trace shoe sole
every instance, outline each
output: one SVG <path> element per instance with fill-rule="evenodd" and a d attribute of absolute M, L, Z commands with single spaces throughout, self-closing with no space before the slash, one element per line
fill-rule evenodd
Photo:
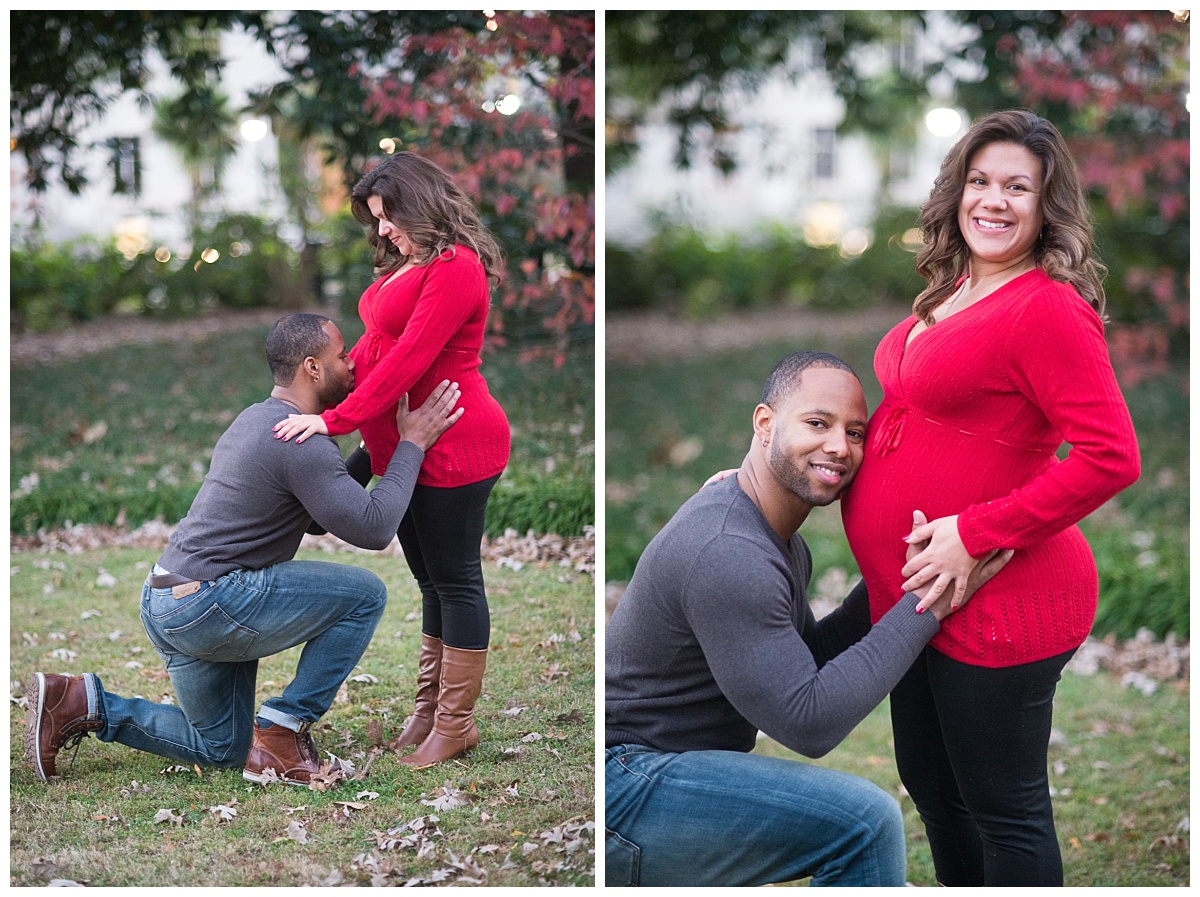
<path fill-rule="evenodd" d="M 24 738 L 25 757 L 38 779 L 44 782 L 48 781 L 48 777 L 43 766 L 40 753 L 40 740 L 42 712 L 44 708 L 45 676 L 41 673 L 34 673 L 26 690 L 27 706 L 27 717 Z"/>

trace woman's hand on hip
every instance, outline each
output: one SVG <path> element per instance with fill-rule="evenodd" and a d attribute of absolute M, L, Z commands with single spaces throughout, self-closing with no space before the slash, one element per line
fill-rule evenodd
<path fill-rule="evenodd" d="M 296 435 L 296 444 L 302 443 L 313 434 L 329 435 L 328 427 L 324 420 L 319 415 L 305 414 L 293 414 L 274 426 L 275 438 L 287 441 Z"/>

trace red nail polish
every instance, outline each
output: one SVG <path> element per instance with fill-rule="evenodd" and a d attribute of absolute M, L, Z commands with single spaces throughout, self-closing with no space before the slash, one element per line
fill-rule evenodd
<path fill-rule="evenodd" d="M 916 613 L 920 614 L 924 612 L 925 608 L 918 606 L 916 609 Z"/>

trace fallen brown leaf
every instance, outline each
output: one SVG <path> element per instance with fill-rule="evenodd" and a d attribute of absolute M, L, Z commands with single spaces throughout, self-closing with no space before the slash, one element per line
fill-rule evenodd
<path fill-rule="evenodd" d="M 366 726 L 366 736 L 370 744 L 375 745 L 380 745 L 383 741 L 384 729 L 382 721 L 377 719 L 371 719 Z"/>

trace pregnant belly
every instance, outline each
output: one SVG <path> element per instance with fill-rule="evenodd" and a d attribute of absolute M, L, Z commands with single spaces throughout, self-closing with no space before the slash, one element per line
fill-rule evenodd
<path fill-rule="evenodd" d="M 1079 526 L 1071 526 L 1044 541 L 1016 550 L 1012 560 L 959 611 L 948 618 L 931 644 L 954 657 L 991 666 L 994 657 L 1027 658 L 1038 652 L 1036 633 L 1070 633 L 1068 640 L 1085 636 L 1094 614 L 1098 587 L 1095 561 Z M 921 510 L 929 520 L 953 515 L 975 502 L 996 498 L 996 486 L 973 481 L 946 465 L 920 464 L 900 453 L 869 456 L 841 503 L 848 542 L 870 593 L 872 622 L 876 622 L 904 595 L 905 536 L 912 531 L 912 510 Z M 1011 492 L 1006 483 L 1000 495 Z"/>

